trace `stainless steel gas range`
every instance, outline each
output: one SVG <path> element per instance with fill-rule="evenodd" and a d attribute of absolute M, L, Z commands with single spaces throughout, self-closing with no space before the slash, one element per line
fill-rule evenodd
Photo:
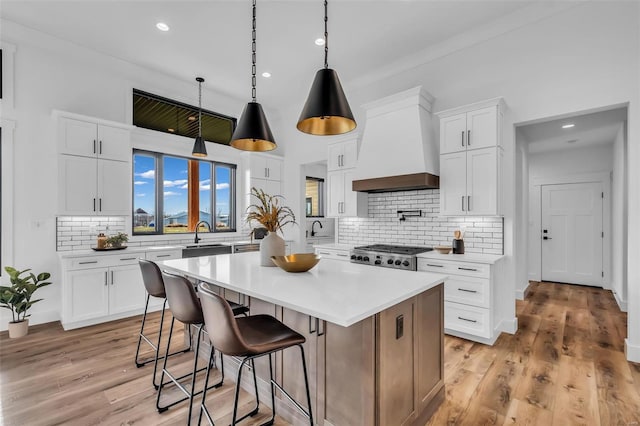
<path fill-rule="evenodd" d="M 376 266 L 417 271 L 417 254 L 433 250 L 432 248 L 426 247 L 418 247 L 380 244 L 355 247 L 350 253 L 350 258 L 351 262 Z"/>

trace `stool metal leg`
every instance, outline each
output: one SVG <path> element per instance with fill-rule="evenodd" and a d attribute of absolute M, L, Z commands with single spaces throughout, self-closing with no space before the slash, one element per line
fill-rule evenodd
<path fill-rule="evenodd" d="M 150 297 L 147 293 L 145 309 L 143 316 L 142 321 L 135 357 L 136 368 L 139 368 L 146 364 L 151 362 L 153 359 L 140 363 L 138 360 L 141 343 L 144 336 L 143 332 L 146 320 L 147 313 Z M 150 343 L 153 348 L 153 345 L 151 342 L 147 342 Z M 155 347 L 156 351 L 157 356 L 157 347 Z M 145 336 L 145 340 L 149 341 L 148 340 Z M 162 329 L 162 322 L 161 327 Z M 164 310 L 163 313 L 164 315 Z"/>
<path fill-rule="evenodd" d="M 301 343 L 299 346 L 301 353 L 303 372 L 305 380 L 305 384 L 306 392 L 308 407 L 308 412 L 310 425 L 313 426 L 313 419 L 311 402 L 309 385 L 305 358 L 303 346 Z"/>

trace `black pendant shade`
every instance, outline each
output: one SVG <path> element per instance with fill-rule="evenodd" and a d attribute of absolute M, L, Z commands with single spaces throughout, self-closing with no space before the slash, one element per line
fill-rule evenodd
<path fill-rule="evenodd" d="M 203 140 L 202 136 L 197 136 L 195 140 L 192 152 L 193 157 L 194 156 L 201 157 L 205 157 L 207 156 L 207 152 L 204 139 Z"/>
<path fill-rule="evenodd" d="M 248 102 L 240 118 L 231 140 L 230 145 L 237 149 L 247 151 L 270 151 L 276 148 L 276 144 L 265 115 L 261 105 L 257 102 Z"/>
<path fill-rule="evenodd" d="M 335 70 L 328 68 L 319 70 L 316 74 L 308 97 L 296 127 L 302 132 L 315 135 L 336 135 L 346 133 L 356 128 L 355 120 Z"/>

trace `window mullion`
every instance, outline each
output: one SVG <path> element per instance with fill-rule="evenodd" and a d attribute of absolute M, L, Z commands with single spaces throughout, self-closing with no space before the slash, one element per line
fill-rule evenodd
<path fill-rule="evenodd" d="M 216 208 L 217 198 L 217 192 L 216 188 L 217 186 L 216 175 L 217 163 L 212 163 L 210 180 L 211 184 L 210 189 L 211 187 L 211 204 L 210 209 L 211 207 L 212 228 L 212 232 L 217 232 L 217 212 Z"/>
<path fill-rule="evenodd" d="M 164 235 L 164 170 L 163 163 L 164 155 L 155 152 L 156 172 L 156 219 L 155 217 L 156 225 L 156 234 Z"/>

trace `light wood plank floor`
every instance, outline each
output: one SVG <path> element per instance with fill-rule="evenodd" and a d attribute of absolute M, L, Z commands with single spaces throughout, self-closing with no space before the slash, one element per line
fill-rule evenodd
<path fill-rule="evenodd" d="M 640 365 L 625 362 L 623 344 L 626 333 L 626 314 L 620 312 L 610 292 L 588 287 L 548 283 L 533 283 L 527 299 L 517 304 L 519 331 L 514 335 L 502 335 L 493 347 L 483 345 L 447 336 L 445 351 L 446 400 L 427 425 L 640 425 Z M 25 339 L 9 340 L 6 333 L 0 333 L 0 424 L 5 425 L 180 425 L 186 423 L 187 409 L 181 404 L 160 415 L 155 410 L 155 392 L 150 383 L 151 366 L 136 369 L 133 359 L 140 317 L 66 332 L 57 324 L 33 326 Z M 229 425 L 234 384 L 229 379 L 222 388 L 210 393 L 207 399 L 219 425 Z M 185 371 L 190 367 L 191 353 L 171 358 Z M 257 424 L 271 414 L 265 406 L 265 413 L 244 424 Z M 243 392 L 240 404 L 246 409 L 251 405 L 251 396 Z M 153 315 L 150 325 L 157 331 L 159 324 L 159 315 Z M 178 332 L 176 350 L 183 339 Z M 278 419 L 276 425 L 287 424 Z M 167 398 L 177 395 L 168 393 Z"/>

